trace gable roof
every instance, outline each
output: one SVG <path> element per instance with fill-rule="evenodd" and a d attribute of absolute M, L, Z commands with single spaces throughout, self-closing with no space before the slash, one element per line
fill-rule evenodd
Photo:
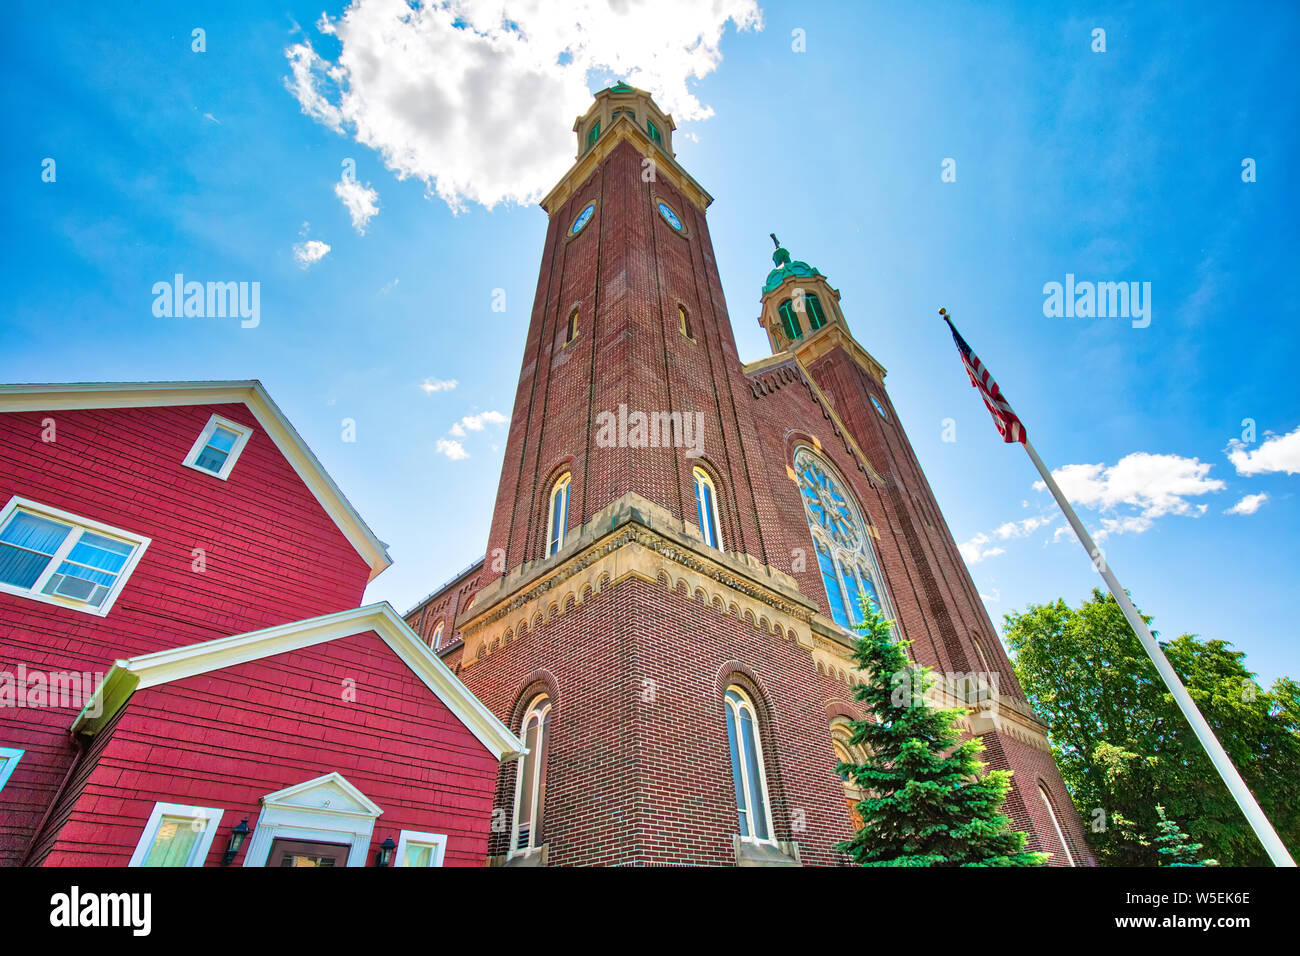
<path fill-rule="evenodd" d="M 331 815 L 345 814 L 373 817 L 382 816 L 383 810 L 337 771 L 328 773 L 261 797 L 260 802 L 265 806 L 290 807 L 301 810 L 318 810 L 322 808 L 319 798 L 320 794 L 325 793 L 331 798 L 324 805 Z"/>
<path fill-rule="evenodd" d="M 94 735 L 124 707 L 135 691 L 373 630 L 435 695 L 498 760 L 515 758 L 526 752 L 523 744 L 483 703 L 475 697 L 430 648 L 424 644 L 387 601 L 278 626 L 116 661 L 74 722 L 72 732 Z"/>
<path fill-rule="evenodd" d="M 371 568 L 370 581 L 392 564 L 386 545 L 369 528 L 325 470 L 311 450 L 257 380 L 240 381 L 38 384 L 0 385 L 0 412 L 175 406 L 244 403 L 350 543 Z"/>

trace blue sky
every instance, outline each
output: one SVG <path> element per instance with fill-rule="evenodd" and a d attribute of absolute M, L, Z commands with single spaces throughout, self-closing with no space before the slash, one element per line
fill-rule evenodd
<path fill-rule="evenodd" d="M 747 0 L 730 0 L 731 22 L 705 11 L 646 21 L 637 3 L 620 17 L 587 17 L 580 42 L 563 18 L 528 13 L 529 44 L 498 31 L 477 46 L 387 24 L 372 0 L 353 9 L 353 28 L 320 32 L 321 10 L 338 19 L 344 3 L 97 4 L 55 19 L 41 3 L 20 3 L 4 35 L 6 306 L 0 316 L 0 381 L 261 379 L 396 559 L 367 593 L 404 609 L 483 552 L 505 434 L 491 413 L 510 414 L 546 223 L 535 198 L 571 160 L 571 122 L 590 90 L 638 76 L 678 118 L 677 156 L 715 198 L 709 220 L 741 356 L 748 362 L 768 353 L 756 320 L 772 232 L 837 286 L 854 335 L 887 367 L 889 390 L 995 622 L 1007 611 L 1063 596 L 1077 603 L 1098 581 L 1018 447 L 1001 445 L 936 313 L 944 305 L 998 378 L 1047 463 L 1064 474 L 1087 524 L 1102 531 L 1109 562 L 1163 635 L 1191 632 L 1232 641 L 1264 679 L 1300 675 L 1294 619 L 1300 528 L 1300 390 L 1294 386 L 1298 188 L 1290 161 L 1300 149 L 1297 10 L 1287 3 L 1254 5 L 1248 18 L 1230 4 L 761 4 L 761 30 Z M 152 286 L 179 271 L 192 279 L 260 282 L 260 322 L 154 316 Z M 1151 282 L 1151 320 L 1045 317 L 1043 286 L 1070 273 L 1082 280 Z M 355 163 L 354 217 L 335 192 L 346 159 Z M 289 51 L 308 45 L 311 70 L 294 79 Z M 313 241 L 330 250 L 305 268 L 295 255 Z M 1256 160 L 1256 182 L 1241 181 L 1244 158 Z M 1106 52 L 1093 52 L 1093 29 L 1105 29 Z M 956 182 L 940 179 L 946 158 L 955 160 Z M 45 158 L 55 160 L 55 182 L 41 181 Z M 1247 418 L 1255 439 L 1234 449 Z"/>

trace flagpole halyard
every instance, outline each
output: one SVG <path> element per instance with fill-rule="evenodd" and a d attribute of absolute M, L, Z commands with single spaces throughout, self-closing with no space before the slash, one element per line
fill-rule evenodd
<path fill-rule="evenodd" d="M 1004 441 L 1021 443 L 1092 561 L 1188 723 L 1275 866 L 1292 867 L 1296 864 L 1198 708 L 1076 513 L 1028 439 L 1024 428 L 989 372 L 957 330 L 945 308 L 938 311 L 948 325 L 972 384 L 979 391 Z"/>

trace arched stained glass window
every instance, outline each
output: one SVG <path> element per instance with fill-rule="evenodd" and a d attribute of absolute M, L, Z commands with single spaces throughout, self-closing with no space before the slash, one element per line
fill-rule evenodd
<path fill-rule="evenodd" d="M 440 621 L 436 627 L 430 641 L 431 648 L 436 651 L 441 647 L 443 639 L 444 629 L 444 622 Z"/>
<path fill-rule="evenodd" d="M 728 688 L 724 697 L 730 755 L 737 806 L 739 831 L 742 839 L 753 842 L 775 843 L 767 793 L 764 762 L 756 712 L 750 697 L 741 689 L 734 685 Z"/>
<path fill-rule="evenodd" d="M 849 494 L 825 463 L 806 447 L 799 447 L 794 456 L 794 469 L 804 505 L 832 618 L 843 627 L 851 628 L 861 619 L 860 598 L 865 596 L 883 616 L 892 617 L 879 569 L 861 513 Z"/>

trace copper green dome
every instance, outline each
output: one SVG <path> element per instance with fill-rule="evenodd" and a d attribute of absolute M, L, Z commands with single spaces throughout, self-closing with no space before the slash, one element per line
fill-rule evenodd
<path fill-rule="evenodd" d="M 821 276 L 820 272 L 814 267 L 805 262 L 797 260 L 792 260 L 789 251 L 779 245 L 779 241 L 773 233 L 772 238 L 776 248 L 772 258 L 776 267 L 769 272 L 762 291 L 764 295 L 771 292 L 792 276 L 805 277 Z"/>

